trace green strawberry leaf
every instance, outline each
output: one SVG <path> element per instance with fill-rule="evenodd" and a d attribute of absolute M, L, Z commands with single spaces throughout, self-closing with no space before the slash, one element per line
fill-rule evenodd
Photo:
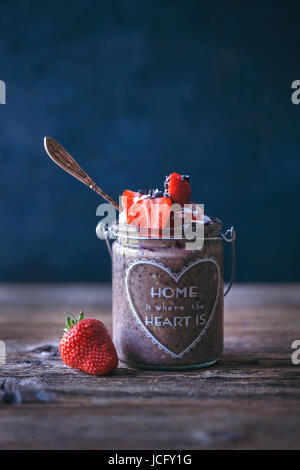
<path fill-rule="evenodd" d="M 83 311 L 80 311 L 79 318 L 78 316 L 78 321 L 82 321 L 84 319 L 84 315 Z"/>
<path fill-rule="evenodd" d="M 76 319 L 75 315 L 71 313 L 65 313 L 66 316 L 65 327 L 62 331 L 65 333 L 72 329 L 76 324 L 84 319 L 84 315 L 83 311 L 80 311 L 78 319 Z"/>

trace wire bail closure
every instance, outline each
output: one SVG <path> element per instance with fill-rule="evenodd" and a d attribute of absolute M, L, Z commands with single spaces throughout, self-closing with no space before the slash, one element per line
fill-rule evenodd
<path fill-rule="evenodd" d="M 224 241 L 225 241 L 232 244 L 232 270 L 231 279 L 228 287 L 225 293 L 224 292 L 224 297 L 228 294 L 232 287 L 234 283 L 236 275 L 236 258 L 235 245 L 236 233 L 234 228 L 233 226 L 224 233 L 226 234 L 220 233 L 220 234 Z"/>

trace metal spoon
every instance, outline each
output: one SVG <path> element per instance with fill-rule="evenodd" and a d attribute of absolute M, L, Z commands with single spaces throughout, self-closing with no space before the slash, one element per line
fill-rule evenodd
<path fill-rule="evenodd" d="M 49 137 L 44 137 L 44 146 L 46 151 L 49 156 L 57 165 L 89 187 L 115 207 L 119 211 L 121 211 L 119 204 L 115 201 L 100 188 L 96 184 L 78 164 L 70 154 L 66 151 L 62 145 L 53 139 Z"/>

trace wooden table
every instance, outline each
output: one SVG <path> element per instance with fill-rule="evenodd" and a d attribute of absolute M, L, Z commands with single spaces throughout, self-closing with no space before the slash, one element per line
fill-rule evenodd
<path fill-rule="evenodd" d="M 226 302 L 225 352 L 222 360 L 212 368 L 187 372 L 162 372 L 140 371 L 121 367 L 110 376 L 92 377 L 66 367 L 62 364 L 58 351 L 58 331 L 64 320 L 64 311 L 78 312 L 81 307 L 87 314 L 102 320 L 111 327 L 111 292 L 109 285 L 0 285 L 0 339 L 7 343 L 7 365 L 0 367 L 0 448 L 5 449 L 225 449 L 300 449 L 300 366 L 291 365 L 292 342 L 300 338 L 300 285 L 237 285 Z"/>

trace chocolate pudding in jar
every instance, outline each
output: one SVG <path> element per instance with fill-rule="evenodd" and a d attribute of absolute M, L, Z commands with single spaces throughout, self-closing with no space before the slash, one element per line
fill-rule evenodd
<path fill-rule="evenodd" d="M 137 368 L 166 370 L 196 368 L 208 366 L 218 361 L 223 351 L 223 241 L 220 235 L 221 223 L 218 219 L 210 219 L 205 223 L 203 246 L 199 249 L 187 249 L 185 239 L 148 238 L 132 226 L 129 231 L 120 225 L 112 227 L 116 240 L 113 244 L 112 255 L 113 283 L 113 339 L 120 361 Z"/>

